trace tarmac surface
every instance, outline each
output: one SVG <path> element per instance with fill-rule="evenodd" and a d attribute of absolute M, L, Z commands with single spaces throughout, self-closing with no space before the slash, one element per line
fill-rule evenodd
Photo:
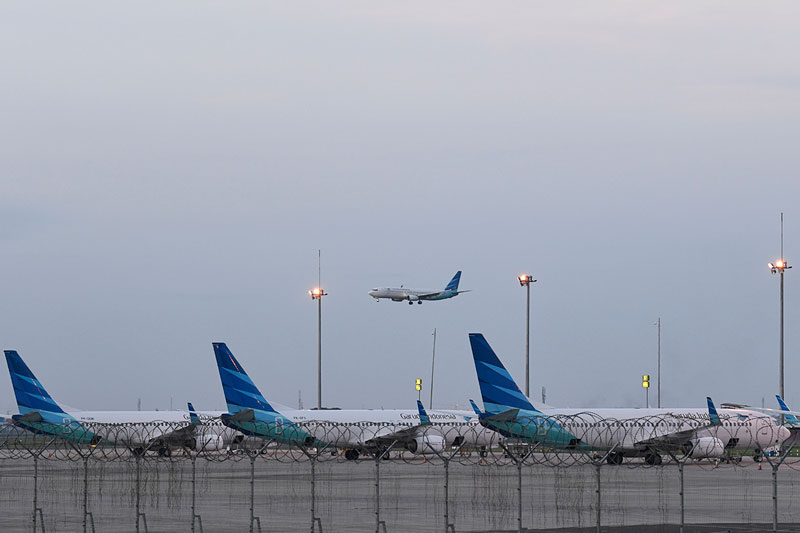
<path fill-rule="evenodd" d="M 387 532 L 412 532 L 445 531 L 445 516 L 458 532 L 494 532 L 519 531 L 518 474 L 522 477 L 522 527 L 530 531 L 596 531 L 597 507 L 597 471 L 591 464 L 567 467 L 536 466 L 482 465 L 450 463 L 445 499 L 445 470 L 443 464 L 388 460 L 380 464 L 379 501 L 376 497 L 376 465 L 373 460 L 317 462 L 312 484 L 310 461 L 288 462 L 258 458 L 252 463 L 254 476 L 251 486 L 251 462 L 247 457 L 219 462 L 197 459 L 193 484 L 191 460 L 142 460 L 137 475 L 136 460 L 88 461 L 85 473 L 83 461 L 39 460 L 36 488 L 34 492 L 34 462 L 30 459 L 0 460 L 0 531 L 32 531 L 34 506 L 41 509 L 36 521 L 44 521 L 46 531 L 84 531 L 84 500 L 98 532 L 136 531 L 137 500 L 141 531 L 164 531 L 192 531 L 193 497 L 196 530 L 227 532 L 249 531 L 252 488 L 254 530 L 277 532 L 312 531 L 312 485 L 315 493 L 314 512 L 325 532 L 375 532 L 378 520 L 385 522 Z M 747 532 L 772 530 L 772 469 L 749 463 L 738 465 L 686 464 L 684 482 L 686 532 Z M 603 532 L 677 532 L 680 521 L 680 477 L 676 464 L 645 468 L 639 464 L 600 467 L 600 513 Z M 800 531 L 800 509 L 794 504 L 800 495 L 800 472 L 786 465 L 777 471 L 779 531 Z"/>

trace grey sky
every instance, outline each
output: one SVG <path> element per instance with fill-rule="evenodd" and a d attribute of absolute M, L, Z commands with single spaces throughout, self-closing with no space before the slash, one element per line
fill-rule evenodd
<path fill-rule="evenodd" d="M 280 403 L 314 405 L 316 376 L 316 308 L 306 293 L 316 282 L 316 249 L 323 253 L 325 404 L 346 407 L 412 407 L 414 377 L 429 379 L 432 329 L 439 328 L 436 407 L 480 398 L 466 334 L 481 330 L 521 383 L 524 378 L 524 294 L 514 277 L 525 269 L 535 274 L 532 391 L 546 385 L 552 405 L 641 405 L 640 374 L 655 373 L 655 319 L 663 317 L 664 405 L 701 406 L 707 394 L 720 401 L 768 402 L 777 389 L 777 282 L 765 267 L 779 252 L 779 212 L 786 211 L 787 257 L 791 263 L 800 235 L 798 160 L 800 73 L 797 3 L 691 2 L 507 3 L 270 3 L 154 2 L 131 4 L 80 3 L 40 5 L 5 3 L 0 10 L 0 245 L 3 250 L 0 331 L 3 348 L 17 349 L 54 396 L 64 404 L 96 409 L 155 408 L 192 401 L 199 408 L 222 408 L 223 400 L 210 342 L 226 341 L 267 397 Z M 421 306 L 372 301 L 365 292 L 383 284 L 441 288 L 459 268 L 469 295 Z M 800 271 L 787 273 L 787 401 L 800 405 L 800 381 L 796 329 Z M 9 380 L 0 377 L 0 409 L 16 410 Z"/>

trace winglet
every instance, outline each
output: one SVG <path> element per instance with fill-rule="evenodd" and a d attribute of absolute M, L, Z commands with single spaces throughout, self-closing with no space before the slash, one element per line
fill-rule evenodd
<path fill-rule="evenodd" d="M 472 407 L 476 414 L 480 416 L 482 413 L 481 411 L 472 399 L 469 400 L 469 401 Z"/>
<path fill-rule="evenodd" d="M 419 410 L 420 425 L 430 425 L 431 423 L 429 417 L 420 400 L 417 401 L 418 412 Z"/>
<path fill-rule="evenodd" d="M 191 425 L 201 425 L 201 422 L 191 402 L 188 402 L 188 407 Z"/>
<path fill-rule="evenodd" d="M 717 411 L 711 398 L 707 396 L 707 401 L 709 413 L 710 424 L 716 426 L 721 426 L 721 421 L 718 415 Z"/>
<path fill-rule="evenodd" d="M 794 414 L 785 414 L 784 417 L 785 422 L 792 424 L 796 424 L 800 423 Z M 781 410 L 786 411 L 791 411 L 786 404 L 780 396 L 776 394 L 776 398 L 780 406 Z"/>

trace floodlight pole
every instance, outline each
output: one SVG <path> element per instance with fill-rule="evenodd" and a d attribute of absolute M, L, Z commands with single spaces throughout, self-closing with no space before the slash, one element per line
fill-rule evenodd
<path fill-rule="evenodd" d="M 328 295 L 321 286 L 321 261 L 320 259 L 319 278 L 319 285 L 313 289 L 309 291 L 311 298 L 318 301 L 318 382 L 317 387 L 318 397 L 317 408 L 322 410 L 322 370 L 321 329 L 322 303 L 322 297 Z"/>
<path fill-rule="evenodd" d="M 532 278 L 532 276 L 528 274 L 523 274 L 517 277 L 520 285 L 526 287 L 527 296 L 526 311 L 526 358 L 525 381 L 525 393 L 526 397 L 530 398 L 530 317 L 530 287 L 531 283 L 535 283 L 537 280 Z"/>
<path fill-rule="evenodd" d="M 772 262 L 768 264 L 772 274 L 780 273 L 780 289 L 779 334 L 779 391 L 781 398 L 785 399 L 784 382 L 784 274 L 786 270 L 792 268 L 784 259 L 783 250 L 783 213 L 781 213 L 781 258 L 773 264 Z M 783 425 L 784 421 L 783 414 L 780 417 L 780 424 Z"/>

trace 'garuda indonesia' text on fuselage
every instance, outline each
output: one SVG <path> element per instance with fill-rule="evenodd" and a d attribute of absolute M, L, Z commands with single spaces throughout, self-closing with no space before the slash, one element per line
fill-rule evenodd
<path fill-rule="evenodd" d="M 423 301 L 431 301 L 447 299 L 454 297 L 463 292 L 469 292 L 469 290 L 458 290 L 461 275 L 461 271 L 458 271 L 443 290 L 435 290 L 411 289 L 402 287 L 398 288 L 375 288 L 367 293 L 378 301 L 381 299 L 388 299 L 398 302 L 407 300 L 410 305 L 416 302 L 421 305 Z"/>
<path fill-rule="evenodd" d="M 449 446 L 484 447 L 497 440 L 497 436 L 480 425 L 474 413 L 466 411 L 437 410 L 425 413 L 421 406 L 416 410 L 276 410 L 265 398 L 226 345 L 222 343 L 212 343 L 229 412 L 221 416 L 223 423 L 245 434 L 300 446 L 328 446 L 347 449 L 347 459 L 357 458 L 359 452 L 380 450 L 392 447 L 405 448 L 414 453 L 439 453 Z"/>
<path fill-rule="evenodd" d="M 122 445 L 140 454 L 150 450 L 157 451 L 162 455 L 169 455 L 172 449 L 183 448 L 194 450 L 219 450 L 224 448 L 228 439 L 233 437 L 233 433 L 226 427 L 224 432 L 204 430 L 202 419 L 217 418 L 221 413 L 203 412 L 198 415 L 190 405 L 190 411 L 83 411 L 67 412 L 53 399 L 15 350 L 6 350 L 5 355 L 15 395 L 20 413 L 12 416 L 14 424 L 37 434 L 51 436 L 77 443 L 96 445 Z"/>
<path fill-rule="evenodd" d="M 755 412 L 741 409 L 723 409 L 718 412 L 708 398 L 708 409 L 572 409 L 536 408 L 522 392 L 482 335 L 474 333 L 469 336 L 485 412 L 480 415 L 481 423 L 509 437 L 518 438 L 550 447 L 581 450 L 614 450 L 608 457 L 609 462 L 620 464 L 624 455 L 644 455 L 648 463 L 656 464 L 661 461 L 660 451 L 682 450 L 694 458 L 723 456 L 730 449 L 753 449 L 759 451 L 781 443 L 789 437 L 789 430 L 776 424 L 773 419 Z"/>

